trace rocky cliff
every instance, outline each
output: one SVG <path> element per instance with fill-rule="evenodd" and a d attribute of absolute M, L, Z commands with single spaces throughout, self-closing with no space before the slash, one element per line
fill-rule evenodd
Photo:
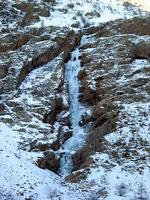
<path fill-rule="evenodd" d="M 22 1 L 9 0 L 0 2 L 0 128 L 0 199 L 4 200 L 13 199 L 25 200 L 76 199 L 96 200 L 100 199 L 113 200 L 150 199 L 150 147 L 150 33 L 150 17 L 148 7 L 144 7 L 146 0 L 140 6 L 132 1 L 115 0 L 106 1 L 100 0 L 86 1 L 80 0 L 76 1 L 58 0 L 26 0 Z"/>

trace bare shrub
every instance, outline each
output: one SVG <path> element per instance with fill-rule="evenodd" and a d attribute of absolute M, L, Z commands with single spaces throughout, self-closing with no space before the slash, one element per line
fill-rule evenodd
<path fill-rule="evenodd" d="M 0 188 L 0 200 L 17 200 L 16 197 L 15 198 L 11 191 L 8 191 L 1 187 Z"/>
<path fill-rule="evenodd" d="M 53 188 L 55 189 L 51 189 L 49 192 L 48 199 L 53 200 L 51 199 L 55 199 L 58 198 L 56 199 L 61 200 L 59 190 L 58 192 L 57 188 Z"/>
<path fill-rule="evenodd" d="M 119 196 L 125 196 L 125 195 L 127 191 L 127 185 L 125 183 L 121 182 L 116 188 L 116 194 Z"/>

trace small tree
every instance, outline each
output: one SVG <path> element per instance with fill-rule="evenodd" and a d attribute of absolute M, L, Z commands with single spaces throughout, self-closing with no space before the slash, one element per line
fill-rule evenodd
<path fill-rule="evenodd" d="M 136 200 L 149 200 L 148 194 L 144 185 L 142 184 L 144 183 L 141 183 L 138 188 L 138 191 L 136 195 Z"/>

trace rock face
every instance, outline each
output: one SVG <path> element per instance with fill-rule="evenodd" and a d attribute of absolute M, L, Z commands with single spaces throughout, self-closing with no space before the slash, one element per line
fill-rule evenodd
<path fill-rule="evenodd" d="M 55 155 L 53 152 L 45 152 L 44 155 L 45 156 L 41 159 L 36 162 L 38 162 L 38 166 L 43 169 L 48 169 L 54 172 L 57 172 L 59 165 L 59 160 Z"/>
<path fill-rule="evenodd" d="M 79 101 L 88 104 L 91 110 L 92 114 L 83 116 L 79 126 L 84 126 L 90 124 L 90 128 L 85 147 L 74 154 L 74 160 L 75 170 L 88 166 L 93 161 L 89 156 L 98 151 L 104 151 L 104 136 L 109 133 L 115 131 L 119 109 L 116 101 L 131 102 L 140 101 L 146 97 L 142 93 L 144 90 L 149 91 L 148 84 L 149 78 L 133 79 L 139 73 L 148 73 L 147 69 L 134 70 L 134 63 L 144 60 L 143 62 L 149 59 L 150 52 L 149 41 L 142 36 L 149 34 L 149 17 L 145 18 L 135 18 L 128 20 L 118 20 L 113 25 L 109 22 L 100 27 L 94 27 L 87 29 L 82 33 L 86 39 L 80 49 L 81 53 L 81 63 L 82 67 L 78 77 L 80 81 L 80 94 Z M 69 103 L 67 93 L 67 89 L 64 85 L 64 63 L 69 57 L 69 53 L 79 42 L 81 35 L 69 30 L 61 30 L 55 27 L 45 29 L 45 35 L 41 29 L 32 29 L 28 30 L 23 34 L 14 32 L 7 34 L 7 38 L 4 36 L 1 41 L 1 58 L 4 64 L 0 67 L 1 88 L 0 92 L 4 94 L 13 89 L 15 93 L 13 101 L 8 98 L 4 104 L 3 100 L 0 108 L 4 108 L 6 104 L 10 105 L 16 116 L 16 123 L 21 123 L 20 119 L 31 123 L 30 127 L 36 129 L 37 125 L 33 125 L 31 116 L 28 112 L 22 105 L 23 102 L 18 102 L 17 99 L 19 98 L 26 102 L 31 109 L 37 119 L 49 125 L 40 130 L 44 133 L 43 137 L 45 142 L 49 131 L 52 135 L 57 132 L 56 139 L 50 144 L 46 144 L 34 145 L 34 149 L 51 149 L 58 150 L 61 144 L 71 136 L 71 126 L 69 116 L 67 113 L 69 108 Z M 34 81 L 33 74 L 38 80 L 42 81 L 42 85 L 37 83 L 33 85 Z M 24 91 L 33 99 L 31 104 L 26 98 Z M 42 80 L 46 73 L 49 73 L 49 77 L 52 81 L 45 79 Z M 126 87 L 124 87 L 125 82 L 121 82 L 124 76 L 126 79 Z M 59 122 L 60 126 L 56 128 L 55 122 Z M 17 64 L 18 68 L 17 71 L 13 66 Z M 33 101 L 40 101 L 35 106 Z M 8 111 L 3 109 L 2 113 L 4 114 Z M 32 84 L 27 87 L 26 83 Z M 9 65 L 7 57 L 9 54 Z M 13 49 L 13 53 L 8 51 Z M 66 99 L 68 102 L 66 105 Z M 67 129 L 64 129 L 65 125 Z"/>
<path fill-rule="evenodd" d="M 7 66 L 3 65 L 5 66 L 0 66 L 0 79 L 4 79 L 2 78 L 6 77 L 8 69 Z"/>
<path fill-rule="evenodd" d="M 0 43 L 1 54 L 0 55 L 2 63 L 0 66 L 0 93 L 2 94 L 1 99 L 1 121 L 12 126 L 19 126 L 18 131 L 28 135 L 27 137 L 22 137 L 20 148 L 27 149 L 31 151 L 36 151 L 58 150 L 60 146 L 65 140 L 64 138 L 69 138 L 71 133 L 70 126 L 70 121 L 68 113 L 69 106 L 67 90 L 64 85 L 64 62 L 68 57 L 70 52 L 78 43 L 80 39 L 80 35 L 66 28 L 61 29 L 57 27 L 50 27 L 43 30 L 40 28 L 31 28 L 23 32 L 21 31 L 8 33 L 7 36 L 3 36 Z M 53 171 L 57 171 L 58 166 L 53 170 L 53 166 L 49 164 L 44 164 L 45 168 L 52 166 Z M 38 135 L 39 140 L 35 139 L 34 135 Z M 5 118 L 8 113 L 10 115 Z M 38 125 L 42 122 L 42 126 Z M 11 110 L 8 109 L 10 106 Z"/>
<path fill-rule="evenodd" d="M 150 16 L 146 12 L 133 9 L 134 6 L 127 3 L 123 4 L 130 10 L 132 7 L 132 12 L 144 14 L 128 19 L 118 19 L 99 24 L 94 26 L 92 19 L 100 20 L 103 16 L 102 8 L 109 9 L 102 1 L 100 6 L 104 5 L 99 12 L 97 2 L 93 4 L 94 10 L 87 11 L 83 9 L 83 14 L 78 7 L 85 7 L 80 1 L 67 3 L 65 8 L 56 0 L 32 1 L 14 1 L 0 2 L 0 53 L 0 123 L 8 126 L 17 133 L 19 138 L 18 145 L 18 154 L 13 154 L 19 158 L 21 151 L 24 157 L 36 164 L 39 168 L 46 169 L 58 174 L 60 166 L 60 160 L 64 145 L 67 140 L 72 137 L 73 133 L 71 121 L 69 90 L 65 78 L 65 65 L 71 58 L 71 53 L 79 46 L 79 60 L 81 67 L 78 76 L 80 88 L 78 100 L 83 110 L 79 124 L 80 128 L 85 130 L 86 136 L 84 146 L 72 153 L 73 171 L 65 180 L 72 183 L 83 182 L 79 186 L 83 187 L 83 191 L 87 190 L 96 191 L 97 196 L 93 198 L 91 196 L 86 199 L 103 199 L 107 197 L 107 193 L 112 186 L 108 185 L 111 176 L 113 172 L 117 174 L 116 180 L 117 184 L 127 175 L 125 174 L 121 177 L 122 173 L 135 173 L 144 174 L 147 169 L 150 150 L 148 136 L 149 132 L 150 94 Z M 135 183 L 126 183 L 132 186 L 132 190 L 134 190 Z M 66 24 L 72 23 L 68 27 L 63 25 L 64 20 Z M 122 196 L 132 199 L 131 197 L 124 194 Z M 0 149 L 0 154 L 4 151 Z M 96 179 L 95 174 L 100 179 Z M 0 140 L 5 141 L 3 137 Z M 59 16 L 59 20 L 55 19 Z M 113 188 L 111 192 L 116 190 Z M 89 3 L 93 1 L 86 1 Z"/>
<path fill-rule="evenodd" d="M 105 24 L 102 29 L 99 28 L 87 29 L 87 41 L 81 48 L 81 57 L 82 69 L 79 74 L 79 79 L 81 84 L 80 91 L 81 92 L 80 99 L 81 102 L 86 102 L 91 108 L 92 115 L 87 120 L 92 123 L 86 142 L 87 144 L 80 150 L 75 153 L 74 158 L 74 162 L 75 170 L 88 167 L 92 162 L 92 158 L 88 157 L 96 152 L 104 153 L 107 149 L 104 137 L 107 134 L 115 131 L 118 119 L 118 114 L 121 110 L 117 102 L 121 102 L 125 104 L 129 103 L 145 101 L 145 95 L 149 86 L 149 81 L 146 77 L 148 74 L 144 71 L 149 65 L 149 50 L 150 46 L 149 39 L 142 37 L 150 33 L 148 31 L 149 22 L 148 18 L 142 19 L 135 18 L 135 19 L 125 21 L 118 21 L 113 25 L 109 23 Z M 140 78 L 140 74 L 144 74 L 145 78 Z M 86 120 L 83 120 L 81 125 L 86 124 Z M 132 23 L 134 30 L 130 27 Z M 138 68 L 138 66 L 143 65 L 143 67 Z M 89 35 L 94 33 L 94 36 Z"/>
<path fill-rule="evenodd" d="M 56 98 L 55 100 L 54 98 L 54 103 L 52 105 L 52 110 L 48 113 L 44 115 L 43 122 L 46 123 L 51 123 L 49 124 L 54 125 L 55 121 L 56 121 L 56 117 L 63 109 L 63 99 L 61 98 Z"/>

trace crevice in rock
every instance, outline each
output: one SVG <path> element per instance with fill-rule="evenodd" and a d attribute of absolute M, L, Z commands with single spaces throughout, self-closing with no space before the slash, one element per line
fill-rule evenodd
<path fill-rule="evenodd" d="M 60 147 L 58 151 L 58 155 L 60 156 L 60 163 L 59 168 L 57 173 L 63 176 L 65 176 L 68 181 L 72 176 L 72 172 L 76 172 L 78 170 L 88 168 L 93 162 L 92 155 L 96 152 L 101 152 L 105 151 L 105 143 L 104 136 L 109 133 L 114 131 L 116 127 L 116 123 L 118 114 L 117 109 L 110 101 L 103 99 L 103 95 L 102 90 L 98 89 L 93 91 L 93 89 L 88 86 L 88 84 L 83 85 L 83 81 L 86 76 L 86 71 L 80 69 L 77 77 L 78 81 L 82 81 L 82 85 L 79 86 L 78 103 L 85 104 L 85 103 L 92 108 L 92 112 L 91 116 L 85 115 L 81 115 L 77 126 L 81 127 L 82 130 L 86 126 L 87 128 L 90 124 L 90 128 L 88 131 L 88 136 L 86 132 L 85 142 L 77 148 L 71 146 L 66 148 L 66 143 L 68 147 L 70 138 L 73 138 L 75 134 L 77 134 L 78 130 L 74 133 L 74 129 L 65 139 Z M 73 50 L 72 54 L 68 54 L 65 65 L 72 64 L 69 62 L 73 62 L 77 59 L 73 57 L 74 52 Z M 78 59 L 80 59 L 83 57 L 79 54 Z M 68 87 L 68 93 L 70 96 L 69 86 Z M 70 97 L 70 107 L 72 100 Z M 77 49 L 81 48 L 80 44 Z M 71 153 L 72 150 L 75 153 Z M 84 65 L 87 63 L 85 61 Z M 68 170 L 68 166 L 70 167 Z M 80 63 L 81 66 L 81 60 Z M 75 139 L 74 142 L 75 145 Z"/>
<path fill-rule="evenodd" d="M 82 169 L 84 169 L 90 166 L 93 162 L 92 158 L 90 156 L 94 154 L 96 152 L 104 152 L 106 147 L 105 146 L 105 141 L 104 136 L 116 130 L 116 123 L 118 114 L 117 109 L 116 107 L 111 104 L 111 102 L 107 102 L 107 103 L 103 101 L 104 102 L 100 102 L 94 106 L 93 105 L 92 112 L 92 124 L 93 124 L 91 129 L 88 133 L 86 140 L 86 145 L 77 151 L 73 156 L 74 167 L 74 171 Z"/>

